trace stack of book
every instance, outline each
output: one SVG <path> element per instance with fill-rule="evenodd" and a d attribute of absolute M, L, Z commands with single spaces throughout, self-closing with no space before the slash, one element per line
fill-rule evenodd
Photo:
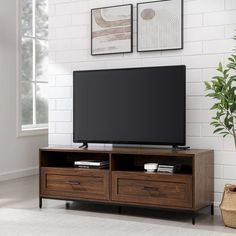
<path fill-rule="evenodd" d="M 90 168 L 101 169 L 108 168 L 109 166 L 109 162 L 107 160 L 103 161 L 95 160 L 79 160 L 81 161 L 76 161 L 74 162 L 74 166 L 80 168 Z"/>
<path fill-rule="evenodd" d="M 172 165 L 159 165 L 158 168 L 157 172 L 158 170 L 158 172 L 169 173 L 174 173 L 174 168 L 176 168 Z"/>

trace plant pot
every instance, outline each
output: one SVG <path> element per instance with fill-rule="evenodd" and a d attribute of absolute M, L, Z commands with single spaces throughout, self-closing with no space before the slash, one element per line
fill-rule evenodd
<path fill-rule="evenodd" d="M 229 227 L 236 228 L 236 185 L 228 184 L 226 185 L 225 186 L 224 191 L 222 199 L 220 206 L 221 213 L 223 220 L 224 224 Z"/>

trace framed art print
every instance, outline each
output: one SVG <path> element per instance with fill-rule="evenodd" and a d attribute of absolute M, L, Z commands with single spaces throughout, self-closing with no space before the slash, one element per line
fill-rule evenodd
<path fill-rule="evenodd" d="M 163 0 L 161 1 L 157 1 L 141 3 L 137 3 L 137 51 L 140 52 L 149 51 L 164 50 L 183 49 L 183 0 Z"/>
<path fill-rule="evenodd" d="M 91 55 L 99 55 L 119 53 L 125 53 L 132 52 L 133 36 L 133 7 L 132 3 L 127 5 L 123 5 L 108 7 L 92 9 L 91 12 Z"/>

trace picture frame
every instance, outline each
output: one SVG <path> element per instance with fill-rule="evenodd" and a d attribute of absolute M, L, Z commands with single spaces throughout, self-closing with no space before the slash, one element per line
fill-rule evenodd
<path fill-rule="evenodd" d="M 125 4 L 124 5 L 120 5 L 97 8 L 91 9 L 91 56 L 112 54 L 125 53 L 133 53 L 133 4 Z"/>
<path fill-rule="evenodd" d="M 183 49 L 183 0 L 160 0 L 158 1 L 154 1 L 139 3 L 137 5 L 137 51 L 140 52 L 154 51 L 173 50 L 178 50 Z"/>

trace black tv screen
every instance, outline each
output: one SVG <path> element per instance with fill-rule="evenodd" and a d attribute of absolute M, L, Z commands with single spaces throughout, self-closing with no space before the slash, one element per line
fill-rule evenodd
<path fill-rule="evenodd" d="M 74 71 L 73 76 L 73 142 L 94 143 L 134 144 L 177 145 L 185 145 L 185 124 L 186 70 L 185 65 L 174 66 L 121 69 L 81 71 Z"/>

